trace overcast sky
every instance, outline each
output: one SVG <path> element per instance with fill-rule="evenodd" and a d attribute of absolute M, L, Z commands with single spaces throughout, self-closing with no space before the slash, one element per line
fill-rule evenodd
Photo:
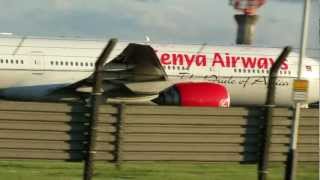
<path fill-rule="evenodd" d="M 101 38 L 106 37 L 116 37 L 120 39 L 133 40 L 144 40 L 145 35 L 148 35 L 152 41 L 187 43 L 232 44 L 235 42 L 236 28 L 236 24 L 232 16 L 237 12 L 228 4 L 229 0 L 89 0 L 0 0 L 0 21 L 1 25 L 0 32 L 11 32 L 18 35 L 63 36 L 75 36 Z M 260 18 L 257 25 L 255 44 L 267 46 L 278 46 L 291 45 L 297 47 L 299 46 L 303 4 L 303 0 L 267 0 L 267 4 L 259 10 Z M 309 48 L 319 49 L 319 4 L 317 0 L 312 0 L 312 9 L 310 19 Z"/>

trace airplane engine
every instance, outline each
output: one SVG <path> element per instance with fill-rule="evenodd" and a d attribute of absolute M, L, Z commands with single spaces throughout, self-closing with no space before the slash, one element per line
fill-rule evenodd
<path fill-rule="evenodd" d="M 152 101 L 160 105 L 167 105 L 190 106 L 197 106 L 218 107 L 229 107 L 230 103 L 230 98 L 228 90 L 223 86 L 218 84 L 201 82 L 199 83 L 187 82 L 189 83 L 180 83 L 170 87 L 160 93 L 158 97 Z"/>

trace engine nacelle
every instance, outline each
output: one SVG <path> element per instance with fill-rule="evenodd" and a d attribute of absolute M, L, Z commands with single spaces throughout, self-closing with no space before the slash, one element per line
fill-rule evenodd
<path fill-rule="evenodd" d="M 160 93 L 158 97 L 152 101 L 160 105 L 167 105 L 190 106 L 198 106 L 219 107 L 230 107 L 230 98 L 228 90 L 223 85 L 212 83 L 203 82 L 197 83 L 189 82 L 187 83 L 180 83 L 170 87 Z"/>

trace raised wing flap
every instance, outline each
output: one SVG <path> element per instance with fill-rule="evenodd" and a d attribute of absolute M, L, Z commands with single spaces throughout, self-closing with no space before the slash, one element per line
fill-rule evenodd
<path fill-rule="evenodd" d="M 164 69 L 163 69 L 157 56 L 154 49 L 151 46 L 131 43 L 124 50 L 117 58 L 109 63 L 105 66 L 105 71 L 110 71 L 113 69 L 110 67 L 119 67 L 119 64 L 126 65 L 131 72 L 132 74 L 132 78 L 131 76 L 130 81 L 138 82 L 145 81 L 157 81 L 166 80 L 167 78 Z"/>

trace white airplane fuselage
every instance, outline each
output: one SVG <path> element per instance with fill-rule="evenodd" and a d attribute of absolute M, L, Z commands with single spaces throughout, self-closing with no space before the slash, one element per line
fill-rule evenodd
<path fill-rule="evenodd" d="M 261 105 L 265 103 L 269 70 L 282 50 L 278 48 L 262 48 L 242 46 L 218 46 L 196 45 L 161 44 L 150 43 L 149 45 L 153 47 L 167 75 L 167 81 L 163 82 L 130 82 L 125 84 L 137 94 L 152 94 L 157 93 L 174 84 L 180 82 L 200 82 L 207 81 L 222 84 L 226 86 L 230 94 L 232 105 Z M 42 38 L 0 37 L 0 96 L 12 99 L 28 99 L 33 100 L 42 99 L 55 90 L 64 87 L 82 80 L 90 76 L 93 72 L 94 68 L 94 64 L 106 44 L 107 41 L 66 39 L 58 38 L 54 39 Z M 288 106 L 292 105 L 292 81 L 297 78 L 298 62 L 298 53 L 291 53 L 284 63 L 281 66 L 276 85 L 276 104 L 283 106 Z M 308 103 L 319 101 L 319 61 L 309 58 L 305 58 L 302 69 L 302 78 L 309 80 Z M 130 42 L 119 42 L 111 54 L 107 62 L 109 62 L 123 51 Z"/>

